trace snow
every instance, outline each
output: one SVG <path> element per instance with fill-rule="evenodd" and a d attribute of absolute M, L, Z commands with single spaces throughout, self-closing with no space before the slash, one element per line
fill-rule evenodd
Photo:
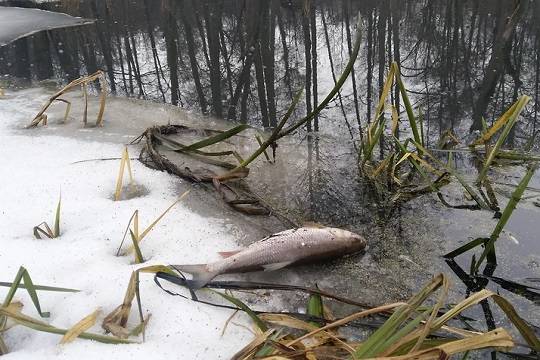
<path fill-rule="evenodd" d="M 181 195 L 179 189 L 188 185 L 161 172 L 151 170 L 136 161 L 132 162 L 136 182 L 145 186 L 150 192 L 145 196 L 117 202 L 112 201 L 119 161 L 95 161 L 72 164 L 79 160 L 120 156 L 123 146 L 119 143 L 84 140 L 51 134 L 55 127 L 20 130 L 34 115 L 44 97 L 37 96 L 33 103 L 28 102 L 32 90 L 8 91 L 0 100 L 0 152 L 2 156 L 0 198 L 0 227 L 3 233 L 0 239 L 0 281 L 12 281 L 20 265 L 26 266 L 35 284 L 81 289 L 81 293 L 38 292 L 43 310 L 52 313 L 46 321 L 58 327 L 68 328 L 100 306 L 103 311 L 97 323 L 90 332 L 104 333 L 100 326 L 104 316 L 121 303 L 132 271 L 141 265 L 133 265 L 131 257 L 114 257 L 128 220 L 135 209 L 139 209 L 141 226 L 145 227 Z M 20 326 L 9 329 L 3 336 L 11 352 L 4 359 L 140 359 L 157 358 L 180 359 L 211 359 L 228 358 L 252 339 L 252 334 L 242 327 L 230 325 L 222 338 L 221 331 L 231 311 L 211 307 L 168 295 L 154 285 L 151 275 L 142 273 L 140 287 L 144 313 L 152 313 L 144 343 L 129 345 L 107 345 L 80 339 L 66 345 L 58 345 L 61 336 L 39 332 Z M 142 253 L 149 261 L 143 265 L 177 263 L 199 263 L 215 259 L 217 250 L 230 250 L 238 246 L 223 220 L 201 216 L 191 211 L 182 203 L 178 203 L 142 242 Z M 37 240 L 32 236 L 32 227 L 45 220 L 52 225 L 56 205 L 60 191 L 62 195 L 61 234 L 60 238 Z M 19 290 L 14 298 L 24 303 L 23 313 L 39 318 L 26 292 Z M 129 320 L 132 328 L 137 322 L 135 307 Z M 249 324 L 245 317 L 239 315 L 234 321 Z M 5 296 L 7 288 L 0 288 L 0 300 Z"/>

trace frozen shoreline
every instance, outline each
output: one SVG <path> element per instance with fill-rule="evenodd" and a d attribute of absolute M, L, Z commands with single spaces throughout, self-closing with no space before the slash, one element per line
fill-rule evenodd
<path fill-rule="evenodd" d="M 119 156 L 123 146 L 119 144 L 85 141 L 59 136 L 44 136 L 35 132 L 23 133 L 14 129 L 24 126 L 36 110 L 27 101 L 8 91 L 0 101 L 0 150 L 3 155 L 1 171 L 3 183 L 0 189 L 0 225 L 6 232 L 0 240 L 0 272 L 2 281 L 12 281 L 20 265 L 25 266 L 36 284 L 82 289 L 78 294 L 39 292 L 42 307 L 52 315 L 47 321 L 59 327 L 68 328 L 100 306 L 103 312 L 91 332 L 104 333 L 100 326 L 103 317 L 121 303 L 132 271 L 139 267 L 131 264 L 132 258 L 114 256 L 129 218 L 135 209 L 139 209 L 141 225 L 146 226 L 177 198 L 181 180 L 147 168 L 138 162 L 132 162 L 135 180 L 149 189 L 149 195 L 115 203 L 111 200 L 118 168 L 118 161 L 72 163 L 79 160 Z M 228 358 L 253 337 L 246 329 L 231 324 L 222 338 L 221 330 L 231 312 L 171 297 L 155 286 L 151 275 L 141 275 L 141 293 L 144 312 L 152 314 L 144 343 L 131 345 L 106 345 L 79 339 L 70 344 L 59 346 L 60 336 L 38 332 L 18 326 L 6 332 L 3 337 L 11 352 L 5 359 L 51 358 L 134 359 L 161 358 L 205 358 L 209 359 Z M 217 257 L 216 251 L 233 249 L 238 246 L 223 220 L 196 215 L 180 202 L 162 220 L 142 243 L 142 252 L 149 261 L 145 264 L 189 263 L 204 262 Z M 43 221 L 51 222 L 60 190 L 62 194 L 61 235 L 58 239 L 35 240 L 31 228 Z M 27 294 L 21 290 L 15 296 L 25 304 L 23 313 L 38 317 Z M 129 324 L 134 325 L 137 318 L 134 311 Z M 4 297 L 8 289 L 0 288 L 0 298 Z"/>

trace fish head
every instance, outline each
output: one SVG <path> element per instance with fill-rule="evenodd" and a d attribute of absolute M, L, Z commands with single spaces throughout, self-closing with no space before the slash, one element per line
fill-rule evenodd
<path fill-rule="evenodd" d="M 328 230 L 331 234 L 335 236 L 335 240 L 339 241 L 341 244 L 341 246 L 346 248 L 346 252 L 350 253 L 362 251 L 366 248 L 367 243 L 364 237 L 360 235 L 347 230 L 336 228 L 328 228 Z"/>

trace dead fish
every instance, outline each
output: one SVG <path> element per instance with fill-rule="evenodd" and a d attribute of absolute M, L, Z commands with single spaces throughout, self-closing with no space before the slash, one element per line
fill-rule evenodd
<path fill-rule="evenodd" d="M 262 270 L 270 271 L 279 269 L 294 263 L 304 263 L 338 257 L 364 250 L 366 246 L 366 240 L 361 236 L 346 230 L 328 227 L 300 227 L 302 228 L 291 229 L 271 235 L 250 245 L 242 250 L 219 253 L 225 258 L 209 264 L 173 265 L 176 269 L 192 274 L 194 278 L 189 282 L 193 289 L 197 289 L 202 287 L 215 277 L 221 274 L 230 273 L 237 273 Z"/>

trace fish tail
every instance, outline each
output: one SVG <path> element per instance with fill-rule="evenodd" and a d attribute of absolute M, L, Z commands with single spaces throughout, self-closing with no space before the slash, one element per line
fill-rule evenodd
<path fill-rule="evenodd" d="M 191 289 L 199 289 L 203 287 L 216 276 L 218 275 L 218 273 L 209 271 L 207 264 L 194 264 L 192 265 L 172 265 L 172 267 L 179 271 L 186 272 L 192 274 L 192 279 L 187 281 Z"/>

